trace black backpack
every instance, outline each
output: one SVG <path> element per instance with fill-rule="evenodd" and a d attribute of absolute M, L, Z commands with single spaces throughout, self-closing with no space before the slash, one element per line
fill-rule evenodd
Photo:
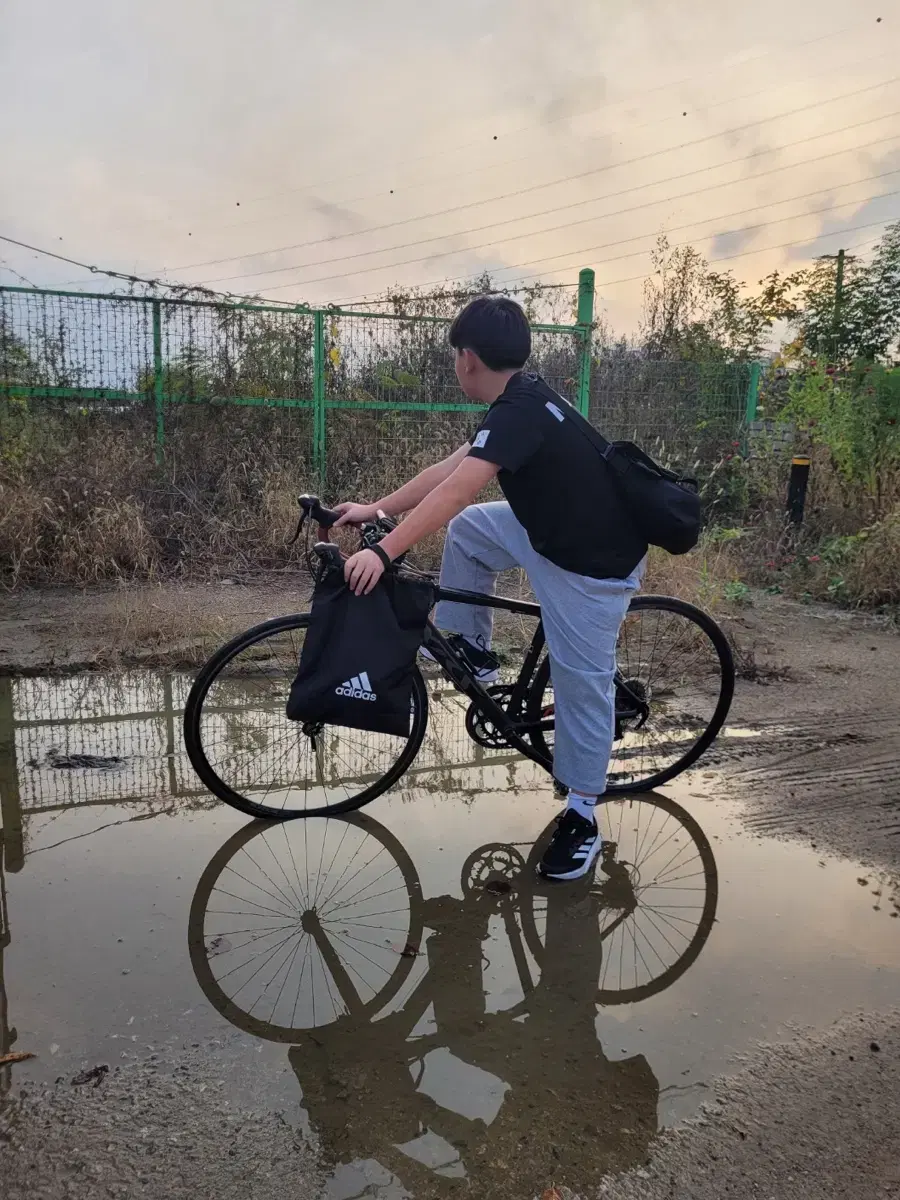
<path fill-rule="evenodd" d="M 557 407 L 597 449 L 612 472 L 619 493 L 635 526 L 648 544 L 658 546 L 675 555 L 685 554 L 696 546 L 703 525 L 697 479 L 662 467 L 636 445 L 628 441 L 609 442 L 571 405 L 565 403 Z"/>
<path fill-rule="evenodd" d="M 434 600 L 434 588 L 430 583 L 401 578 L 387 572 L 370 594 L 357 597 L 347 588 L 341 570 L 327 570 L 315 586 L 311 618 L 300 656 L 299 667 L 285 709 L 290 720 L 342 726 L 407 737 L 411 726 L 411 695 L 416 656 Z"/>

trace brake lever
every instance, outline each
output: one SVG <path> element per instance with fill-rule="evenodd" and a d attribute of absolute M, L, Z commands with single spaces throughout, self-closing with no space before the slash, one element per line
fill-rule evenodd
<path fill-rule="evenodd" d="M 304 511 L 302 511 L 295 531 L 292 537 L 283 544 L 286 546 L 294 545 L 298 540 L 302 531 L 308 514 Z"/>

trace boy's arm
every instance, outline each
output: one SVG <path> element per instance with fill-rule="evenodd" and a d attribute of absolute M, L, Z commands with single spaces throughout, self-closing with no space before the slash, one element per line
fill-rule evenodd
<path fill-rule="evenodd" d="M 389 516 L 396 516 L 415 508 L 437 487 L 449 478 L 469 453 L 471 445 L 467 442 L 447 458 L 425 469 L 396 491 L 369 505 L 345 503 L 335 507 L 342 515 L 335 528 L 348 524 L 357 524 L 373 519 L 380 510 Z"/>
<path fill-rule="evenodd" d="M 499 469 L 496 464 L 466 456 L 453 473 L 431 491 L 409 516 L 380 543 L 382 549 L 391 559 L 395 559 L 424 537 L 444 526 L 471 503 L 482 489 L 495 477 Z M 358 595 L 371 591 L 384 571 L 384 565 L 374 551 L 365 549 L 352 556 L 345 565 L 345 577 L 352 590 Z"/>

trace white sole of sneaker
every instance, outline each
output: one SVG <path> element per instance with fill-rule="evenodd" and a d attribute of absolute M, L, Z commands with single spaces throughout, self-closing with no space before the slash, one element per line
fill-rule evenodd
<path fill-rule="evenodd" d="M 594 846 L 581 865 L 571 871 L 563 873 L 547 873 L 539 863 L 538 874 L 543 878 L 550 880 L 562 882 L 578 879 L 583 877 L 593 870 L 597 859 L 603 850 L 603 838 L 599 836 Z"/>

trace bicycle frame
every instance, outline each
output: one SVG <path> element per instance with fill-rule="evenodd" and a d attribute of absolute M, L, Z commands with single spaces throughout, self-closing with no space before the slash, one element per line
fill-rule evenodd
<path fill-rule="evenodd" d="M 551 719 L 534 721 L 516 720 L 510 714 L 521 715 L 546 641 L 542 624 L 540 607 L 537 603 L 489 594 L 445 588 L 435 584 L 435 600 L 472 606 L 491 608 L 532 617 L 539 622 L 505 710 L 478 682 L 431 621 L 427 623 L 422 644 L 442 668 L 458 690 L 467 696 L 505 738 L 508 745 L 539 765 L 552 775 L 552 758 L 535 748 L 523 735 L 531 731 L 554 729 L 555 721 Z M 321 539 L 314 548 L 325 562 L 330 561 L 333 567 L 341 569 L 344 561 L 339 548 L 327 538 L 328 530 L 320 525 L 319 531 Z M 648 709 L 644 700 L 631 692 L 616 669 L 615 678 L 617 696 L 621 691 L 636 705 L 635 714 L 646 720 Z M 402 569 L 400 559 L 394 569 Z"/>
<path fill-rule="evenodd" d="M 469 698 L 504 736 L 513 747 L 552 774 L 552 760 L 536 749 L 523 735 L 533 729 L 553 729 L 553 720 L 534 722 L 514 719 L 510 714 L 523 714 L 525 701 L 545 644 L 545 639 L 539 604 L 491 595 L 438 587 L 435 598 L 440 601 L 497 609 L 535 618 L 538 624 L 505 710 L 474 677 L 431 621 L 427 624 L 423 644 L 450 678 L 456 688 Z"/>

